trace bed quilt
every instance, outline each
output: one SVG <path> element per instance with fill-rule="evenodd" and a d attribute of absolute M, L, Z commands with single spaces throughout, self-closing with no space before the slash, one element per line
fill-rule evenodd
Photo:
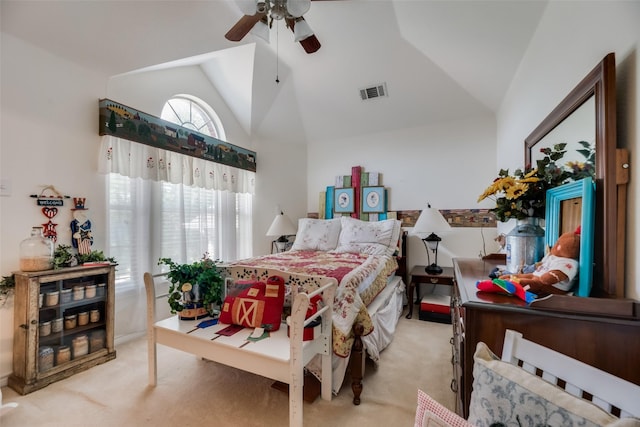
<path fill-rule="evenodd" d="M 297 275 L 331 277 L 337 279 L 339 284 L 334 301 L 333 322 L 333 349 L 335 354 L 342 357 L 348 357 L 353 343 L 354 337 L 352 328 L 355 322 L 363 325 L 365 336 L 373 331 L 372 321 L 367 311 L 367 305 L 380 293 L 387 283 L 387 279 L 398 267 L 395 257 L 354 253 L 335 253 L 320 251 L 300 250 L 256 257 L 219 266 L 223 276 L 238 280 L 266 280 L 270 275 L 286 273 L 285 279 L 289 285 L 296 285 L 308 292 L 316 281 L 307 281 Z"/>

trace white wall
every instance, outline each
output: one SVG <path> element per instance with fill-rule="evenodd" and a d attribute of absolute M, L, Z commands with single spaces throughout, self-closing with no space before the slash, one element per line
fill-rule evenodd
<path fill-rule="evenodd" d="M 392 211 L 403 210 L 421 210 L 429 203 L 436 209 L 467 209 L 483 207 L 492 207 L 490 203 L 481 205 L 477 203 L 477 198 L 496 176 L 495 146 L 496 147 L 494 117 L 479 118 L 449 122 L 385 133 L 364 135 L 352 138 L 310 143 L 308 149 L 308 181 L 307 207 L 310 212 L 318 212 L 318 194 L 328 186 L 334 185 L 336 175 L 350 175 L 352 166 L 362 166 L 365 171 L 376 171 L 382 174 L 381 184 L 389 189 L 388 209 Z M 495 252 L 498 248 L 494 241 L 496 229 L 454 228 L 443 236 L 439 252 L 438 265 L 452 266 L 451 257 L 477 257 L 483 249 L 483 235 L 486 243 L 484 247 L 487 253 Z M 409 249 L 409 268 L 415 264 L 426 265 L 427 255 L 421 240 L 411 236 Z"/>
<path fill-rule="evenodd" d="M 0 172 L 2 179 L 11 180 L 11 195 L 0 198 L 0 273 L 5 276 L 18 269 L 19 243 L 29 235 L 31 227 L 46 222 L 40 209 L 29 195 L 39 193 L 44 185 L 52 184 L 65 195 L 86 197 L 96 242 L 104 241 L 104 202 L 103 179 L 96 174 L 98 138 L 97 133 L 97 98 L 104 94 L 106 76 L 59 59 L 3 33 L 1 75 L 2 83 Z M 6 377 L 12 371 L 13 300 L 0 310 L 0 378 Z M 53 221 L 58 224 L 58 242 L 71 242 L 70 224 L 71 220 L 70 205 L 68 200 Z"/>
<path fill-rule="evenodd" d="M 638 124 L 640 120 L 640 99 L 638 95 L 640 30 L 640 2 L 549 2 L 541 22 L 498 114 L 497 126 L 498 144 L 497 156 L 499 167 L 511 167 L 521 165 L 523 161 L 523 140 L 576 85 L 590 71 L 610 52 L 615 52 L 617 73 L 617 122 L 618 146 L 628 148 L 631 154 L 631 177 L 628 196 L 626 246 L 626 296 L 635 299 L 640 298 L 640 254 L 637 249 L 640 242 L 640 232 L 637 213 L 640 207 L 640 187 L 637 182 L 634 165 L 640 165 L 640 155 L 638 151 Z"/>

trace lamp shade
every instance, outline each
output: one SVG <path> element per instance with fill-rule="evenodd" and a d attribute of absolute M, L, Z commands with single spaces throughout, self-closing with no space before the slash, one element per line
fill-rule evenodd
<path fill-rule="evenodd" d="M 285 214 L 281 212 L 274 219 L 265 236 L 283 236 L 296 234 L 296 229 L 293 224 L 291 220 Z"/>
<path fill-rule="evenodd" d="M 416 235 L 450 231 L 451 227 L 439 211 L 428 205 L 428 207 L 422 211 L 413 229 L 412 234 Z"/>
<path fill-rule="evenodd" d="M 286 6 L 288 13 L 294 17 L 300 17 L 310 9 L 311 1 L 309 0 L 287 0 Z"/>
<path fill-rule="evenodd" d="M 299 42 L 313 35 L 314 34 L 312 30 L 309 25 L 304 18 L 296 19 L 294 27 L 294 38 L 295 42 Z"/>
<path fill-rule="evenodd" d="M 243 14 L 251 16 L 255 14 L 257 10 L 256 1 L 254 0 L 237 0 L 236 3 L 240 9 Z"/>
<path fill-rule="evenodd" d="M 250 33 L 265 40 L 268 44 L 270 41 L 270 30 L 265 18 L 258 21 L 254 27 L 250 31 Z"/>

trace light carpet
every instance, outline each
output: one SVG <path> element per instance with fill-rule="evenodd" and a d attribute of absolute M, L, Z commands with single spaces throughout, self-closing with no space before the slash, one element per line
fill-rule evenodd
<path fill-rule="evenodd" d="M 159 345 L 158 358 L 158 386 L 148 387 L 146 338 L 142 337 L 116 346 L 117 358 L 24 396 L 6 387 L 2 388 L 4 402 L 17 402 L 19 406 L 4 414 L 0 420 L 1 427 L 46 426 L 146 426 L 288 426 L 288 396 L 271 387 L 272 380 L 212 362 Z M 450 325 L 404 318 L 404 312 L 392 343 L 383 352 L 378 366 L 368 360 L 360 406 L 352 405 L 352 392 L 348 378 L 338 394 L 329 402 L 318 398 L 314 403 L 304 403 L 304 426 L 341 426 L 360 425 L 383 426 L 413 426 L 418 387 L 451 410 L 454 406 L 454 395 L 450 388 L 452 373 L 450 340 L 453 332 Z"/>

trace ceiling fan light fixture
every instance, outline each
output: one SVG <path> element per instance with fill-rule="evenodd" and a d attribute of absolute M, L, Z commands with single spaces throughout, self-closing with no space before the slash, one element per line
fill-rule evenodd
<path fill-rule="evenodd" d="M 270 43 L 270 31 L 266 18 L 261 20 L 251 29 L 250 33 L 264 40 L 268 43 Z"/>
<path fill-rule="evenodd" d="M 286 0 L 274 0 L 270 8 L 270 18 L 277 20 L 281 20 L 288 16 Z"/>
<path fill-rule="evenodd" d="M 286 0 L 286 9 L 290 15 L 296 18 L 300 17 L 308 11 L 309 11 L 311 4 L 311 0 Z"/>
<path fill-rule="evenodd" d="M 255 0 L 237 0 L 236 2 L 241 11 L 244 15 L 248 15 L 251 16 L 255 14 L 257 10 L 257 1 Z"/>
<path fill-rule="evenodd" d="M 295 42 L 299 42 L 315 34 L 309 25 L 304 19 L 300 17 L 295 20 L 294 33 L 294 38 Z"/>
<path fill-rule="evenodd" d="M 268 9 L 268 4 L 267 6 L 268 1 L 258 0 L 257 0 L 255 4 L 255 12 L 253 13 L 266 13 Z"/>

